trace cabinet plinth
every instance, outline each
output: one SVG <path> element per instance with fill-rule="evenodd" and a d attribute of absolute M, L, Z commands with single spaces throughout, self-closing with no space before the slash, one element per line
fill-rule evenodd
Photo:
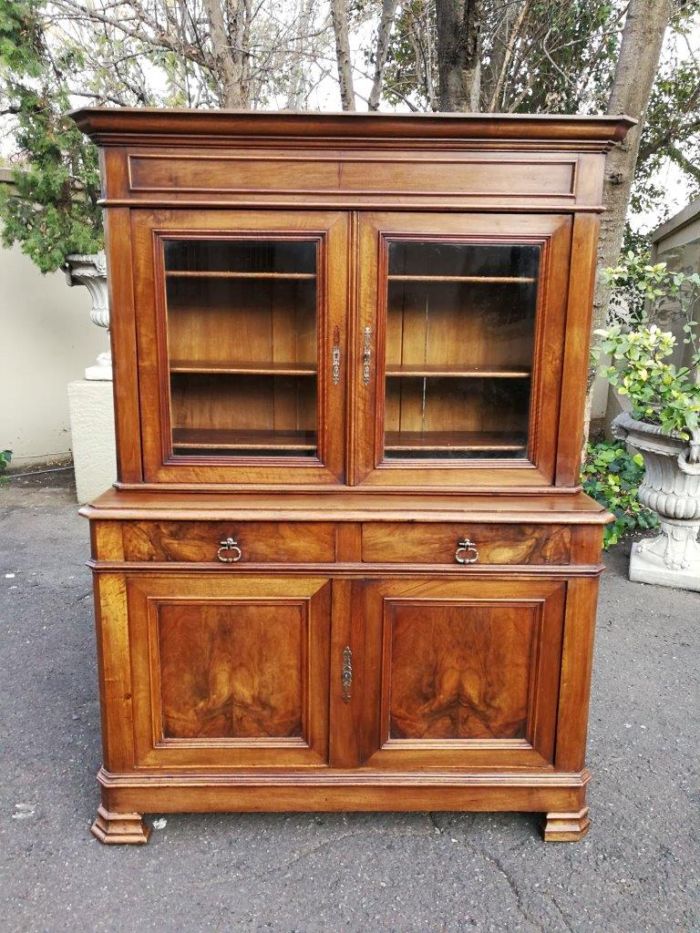
<path fill-rule="evenodd" d="M 84 509 L 91 525 L 103 734 L 102 803 L 91 831 L 102 843 L 146 843 L 145 812 L 285 810 L 513 810 L 546 814 L 544 840 L 574 841 L 587 832 L 585 747 L 592 647 L 604 511 L 577 489 L 594 253 L 605 152 L 633 123 L 626 118 L 429 117 L 82 110 L 73 119 L 101 146 L 110 284 L 119 478 L 115 488 Z"/>

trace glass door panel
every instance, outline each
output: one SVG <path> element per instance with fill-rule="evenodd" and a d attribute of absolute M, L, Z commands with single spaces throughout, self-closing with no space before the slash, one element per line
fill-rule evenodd
<path fill-rule="evenodd" d="M 318 458 L 318 286 L 318 240 L 173 238 L 164 240 L 164 257 L 172 451 L 175 458 L 195 457 Z"/>
<path fill-rule="evenodd" d="M 384 448 L 386 460 L 525 459 L 527 454 L 540 246 L 526 244 L 462 243 L 427 240 L 388 240 Z"/>

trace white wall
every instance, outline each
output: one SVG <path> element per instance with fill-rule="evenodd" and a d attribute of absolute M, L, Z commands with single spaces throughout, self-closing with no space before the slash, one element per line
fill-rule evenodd
<path fill-rule="evenodd" d="M 62 271 L 43 275 L 17 247 L 9 250 L 0 247 L 0 449 L 10 448 L 13 452 L 12 468 L 67 457 L 71 450 L 67 387 L 69 382 L 83 377 L 85 367 L 93 363 L 98 353 L 108 348 L 108 336 L 105 330 L 94 325 L 89 318 L 91 303 L 87 289 L 81 286 L 69 286 Z"/>

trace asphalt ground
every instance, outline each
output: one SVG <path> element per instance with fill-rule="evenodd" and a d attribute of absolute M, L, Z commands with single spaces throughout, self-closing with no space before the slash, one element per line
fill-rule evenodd
<path fill-rule="evenodd" d="M 0 486 L 0 931 L 192 931 L 217 930 L 296 931 L 699 931 L 698 694 L 700 595 L 626 581 L 627 545 L 609 555 L 601 592 L 589 737 L 591 832 L 580 844 L 543 844 L 538 832 L 538 817 L 526 814 L 286 814 L 170 815 L 145 847 L 103 847 L 88 832 L 99 800 L 94 775 L 101 761 L 90 576 L 83 563 L 88 555 L 88 526 L 78 515 L 72 490 L 61 473 Z"/>

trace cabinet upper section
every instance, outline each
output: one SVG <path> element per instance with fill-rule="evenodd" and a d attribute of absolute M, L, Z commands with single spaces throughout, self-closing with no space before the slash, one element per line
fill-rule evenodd
<path fill-rule="evenodd" d="M 588 336 L 605 153 L 635 122 L 626 117 L 567 117 L 455 115 L 326 115 L 128 110 L 80 110 L 73 118 L 101 147 L 112 321 L 119 478 L 123 483 L 284 488 L 348 486 L 433 492 L 446 488 L 542 491 L 577 486 L 587 366 Z"/>
<path fill-rule="evenodd" d="M 128 203 L 170 205 L 294 205 L 302 198 L 305 207 L 352 207 L 373 209 L 393 206 L 455 209 L 501 207 L 553 210 L 601 210 L 602 156 L 636 122 L 626 117 L 582 117 L 491 115 L 305 114 L 215 111 L 176 111 L 83 109 L 72 114 L 79 127 L 104 149 L 104 196 L 107 206 Z"/>

